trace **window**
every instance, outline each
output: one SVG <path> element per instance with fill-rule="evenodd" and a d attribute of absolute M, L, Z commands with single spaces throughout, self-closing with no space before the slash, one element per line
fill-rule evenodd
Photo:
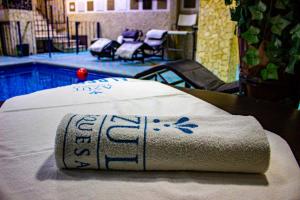
<path fill-rule="evenodd" d="M 114 5 L 115 0 L 107 0 L 107 10 L 114 10 L 115 8 L 115 3 Z"/>
<path fill-rule="evenodd" d="M 152 0 L 143 0 L 143 10 L 152 10 Z"/>
<path fill-rule="evenodd" d="M 142 12 L 144 11 L 148 12 L 149 11 L 164 11 L 169 10 L 170 6 L 170 1 L 172 0 L 66 0 L 67 11 L 71 13 L 77 12 L 78 13 L 90 12 L 117 11 L 125 12 L 136 11 Z M 181 0 L 181 8 L 183 8 L 183 0 Z M 198 0 L 196 2 L 196 6 L 197 8 L 197 4 Z"/>
<path fill-rule="evenodd" d="M 167 0 L 157 0 L 157 7 L 158 11 L 160 9 L 167 9 Z"/>
<path fill-rule="evenodd" d="M 133 10 L 138 10 L 139 8 L 139 0 L 130 0 L 130 9 Z"/>
<path fill-rule="evenodd" d="M 77 5 L 79 6 L 77 8 L 78 12 L 85 12 L 85 2 L 81 0 L 77 2 L 79 3 Z"/>
<path fill-rule="evenodd" d="M 94 2 L 92 1 L 87 1 L 87 11 L 94 11 Z"/>
<path fill-rule="evenodd" d="M 115 2 L 115 10 L 124 11 L 128 10 L 127 9 L 127 0 L 115 0 L 114 4 Z"/>
<path fill-rule="evenodd" d="M 195 9 L 196 7 L 196 0 L 183 0 L 183 8 L 186 9 Z"/>
<path fill-rule="evenodd" d="M 197 10 L 199 6 L 199 0 L 182 0 L 181 3 L 181 8 L 184 10 Z"/>
<path fill-rule="evenodd" d="M 95 0 L 95 10 L 98 11 L 104 11 L 105 9 L 105 7 L 106 3 L 105 5 L 106 1 L 105 3 L 106 0 Z"/>
<path fill-rule="evenodd" d="M 69 11 L 71 12 L 75 12 L 75 2 L 69 2 Z"/>

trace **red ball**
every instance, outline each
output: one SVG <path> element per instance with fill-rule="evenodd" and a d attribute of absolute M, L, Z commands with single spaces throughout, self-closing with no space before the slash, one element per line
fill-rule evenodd
<path fill-rule="evenodd" d="M 85 81 L 87 79 L 88 73 L 87 69 L 85 68 L 82 68 L 78 69 L 76 74 L 78 79 L 82 81 Z"/>

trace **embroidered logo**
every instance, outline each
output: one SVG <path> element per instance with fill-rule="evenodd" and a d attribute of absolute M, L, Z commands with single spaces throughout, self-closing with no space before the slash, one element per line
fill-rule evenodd
<path fill-rule="evenodd" d="M 87 81 L 73 85 L 73 90 L 76 92 L 85 92 L 92 95 L 95 95 L 103 93 L 104 91 L 112 89 L 112 82 L 123 82 L 128 80 L 125 78 L 108 78 L 106 79 L 99 79 L 97 80 Z"/>
<path fill-rule="evenodd" d="M 166 123 L 162 125 L 165 127 L 172 127 L 177 129 L 183 132 L 184 133 L 188 134 L 192 134 L 193 132 L 192 128 L 197 128 L 198 126 L 197 124 L 191 123 L 187 123 L 190 119 L 187 117 L 182 117 L 179 119 L 174 123 Z M 156 123 L 160 123 L 160 120 L 158 119 L 154 119 L 153 122 Z M 156 131 L 160 131 L 160 129 L 159 128 L 155 128 L 152 130 Z"/>

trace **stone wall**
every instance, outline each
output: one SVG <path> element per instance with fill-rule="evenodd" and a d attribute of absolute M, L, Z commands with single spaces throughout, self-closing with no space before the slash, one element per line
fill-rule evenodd
<path fill-rule="evenodd" d="M 153 11 L 155 10 L 147 11 L 108 11 L 104 12 L 84 13 L 80 13 L 68 14 L 70 22 L 76 22 L 74 21 L 84 22 L 100 22 L 101 28 L 101 37 L 104 37 L 112 39 L 116 39 L 122 32 L 125 28 L 142 30 L 145 34 L 149 29 L 162 29 L 171 30 L 172 25 L 176 23 L 177 7 L 177 0 L 170 0 L 170 10 L 161 10 Z M 87 31 L 89 38 L 89 42 L 94 36 L 90 31 L 84 28 L 79 30 L 79 34 L 86 33 Z M 75 30 L 76 29 L 72 28 L 73 35 Z M 83 27 L 86 24 L 81 23 Z"/>
<path fill-rule="evenodd" d="M 234 34 L 235 27 L 235 23 L 231 21 L 230 16 L 230 12 L 229 8 L 225 6 L 224 0 L 201 0 L 200 3 L 200 12 L 198 21 L 197 48 L 196 57 L 197 61 L 201 63 L 225 81 L 232 81 L 235 77 L 235 73 L 238 62 L 237 50 L 238 46 L 236 38 Z"/>
<path fill-rule="evenodd" d="M 36 47 L 35 36 L 33 20 L 33 13 L 34 12 L 25 10 L 10 9 L 8 10 L 2 10 L 0 14 L 0 22 L 5 22 L 10 21 L 10 26 L 6 28 L 5 32 L 6 32 L 8 38 L 6 38 L 8 46 L 11 48 L 7 48 L 8 52 L 7 51 L 8 55 L 17 56 L 16 45 L 20 43 L 19 42 L 18 34 L 17 29 L 17 21 L 20 21 L 20 26 L 22 38 L 22 43 L 28 43 L 30 47 L 29 52 L 29 53 L 34 54 L 36 53 Z"/>
<path fill-rule="evenodd" d="M 70 21 L 75 22 L 73 21 L 86 22 L 100 22 L 101 28 L 101 36 L 106 38 L 115 39 L 120 35 L 125 28 L 143 30 L 144 34 L 150 29 L 170 29 L 171 23 L 170 24 L 171 19 L 170 12 L 164 11 L 155 12 L 157 11 L 152 11 L 150 12 L 113 12 L 93 13 L 77 14 L 73 14 L 69 15 Z M 89 31 L 85 29 L 81 30 L 79 31 Z M 81 24 L 84 26 L 84 23 Z"/>

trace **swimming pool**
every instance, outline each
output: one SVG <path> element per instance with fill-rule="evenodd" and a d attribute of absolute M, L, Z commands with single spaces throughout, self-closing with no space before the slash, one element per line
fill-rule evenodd
<path fill-rule="evenodd" d="M 0 101 L 4 101 L 9 98 L 20 95 L 27 94 L 37 91 L 45 89 L 53 88 L 72 84 L 80 82 L 76 76 L 77 69 L 60 66 L 41 63 L 23 63 L 25 64 L 9 65 L 11 66 L 0 67 Z M 87 80 L 92 80 L 110 77 L 121 77 L 118 75 L 89 71 Z"/>

